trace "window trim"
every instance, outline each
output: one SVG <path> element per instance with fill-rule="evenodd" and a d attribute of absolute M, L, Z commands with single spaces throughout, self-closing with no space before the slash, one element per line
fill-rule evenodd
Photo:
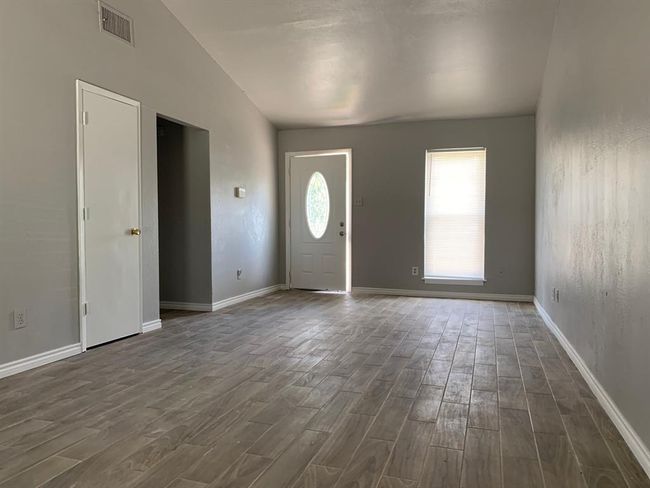
<path fill-rule="evenodd" d="M 486 269 L 486 250 L 487 244 L 485 241 L 486 225 L 484 222 L 484 243 L 483 278 L 473 277 L 451 276 L 422 276 L 423 284 L 438 285 L 483 286 L 487 283 Z M 443 152 L 470 151 L 477 151 L 481 150 L 485 152 L 485 168 L 486 172 L 484 210 L 487 215 L 487 146 L 471 146 L 467 147 L 437 148 L 425 150 L 425 191 L 423 205 L 423 217 L 424 231 L 422 236 L 423 252 L 426 253 L 426 193 L 427 183 L 426 172 L 430 153 Z M 425 269 L 423 264 L 422 269 Z"/>
<path fill-rule="evenodd" d="M 469 278 L 441 277 L 425 277 L 421 280 L 423 280 L 425 284 L 452 285 L 477 286 L 484 286 L 487 281 L 484 277 L 483 279 L 477 278 Z"/>

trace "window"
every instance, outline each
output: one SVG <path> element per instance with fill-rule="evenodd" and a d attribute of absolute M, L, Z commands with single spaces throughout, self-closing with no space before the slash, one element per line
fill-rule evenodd
<path fill-rule="evenodd" d="M 483 284 L 484 280 L 485 203 L 486 161 L 486 150 L 481 148 L 428 151 L 426 159 L 424 261 L 424 280 L 430 283 L 466 284 Z"/>
<path fill-rule="evenodd" d="M 325 233 L 329 221 L 330 205 L 329 191 L 326 180 L 320 172 L 317 171 L 312 174 L 307 186 L 305 210 L 308 227 L 312 235 L 316 239 L 320 239 Z"/>

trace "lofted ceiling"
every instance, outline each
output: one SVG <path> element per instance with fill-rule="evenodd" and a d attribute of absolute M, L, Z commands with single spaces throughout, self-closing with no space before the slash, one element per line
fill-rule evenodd
<path fill-rule="evenodd" d="M 483 117 L 534 113 L 538 98 L 550 40 L 557 0 L 162 0 L 170 10 L 270 120 L 279 127 L 330 126 L 412 120 Z"/>

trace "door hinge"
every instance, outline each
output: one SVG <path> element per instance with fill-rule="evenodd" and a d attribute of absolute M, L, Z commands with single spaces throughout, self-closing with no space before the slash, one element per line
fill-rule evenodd
<path fill-rule="evenodd" d="M 83 304 L 82 311 L 84 316 L 87 316 L 88 314 L 88 304 L 87 302 Z"/>
<path fill-rule="evenodd" d="M 83 126 L 88 125 L 89 121 L 88 123 L 89 116 L 88 118 L 88 113 L 89 112 L 86 111 L 82 112 L 82 124 L 85 125 Z"/>
<path fill-rule="evenodd" d="M 90 218 L 90 211 L 88 207 L 84 207 L 82 210 L 82 218 L 84 221 L 88 221 Z"/>

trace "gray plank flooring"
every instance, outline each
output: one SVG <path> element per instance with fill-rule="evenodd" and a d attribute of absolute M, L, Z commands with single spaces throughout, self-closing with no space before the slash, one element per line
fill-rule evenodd
<path fill-rule="evenodd" d="M 650 487 L 649 480 L 561 347 L 530 304 L 376 296 L 352 296 L 294 291 L 273 294 L 213 313 L 165 312 L 162 330 L 112 343 L 60 362 L 0 380 L 0 488 L 72 487 L 239 488 L 429 488 L 512 487 L 581 488 L 607 486 Z"/>

